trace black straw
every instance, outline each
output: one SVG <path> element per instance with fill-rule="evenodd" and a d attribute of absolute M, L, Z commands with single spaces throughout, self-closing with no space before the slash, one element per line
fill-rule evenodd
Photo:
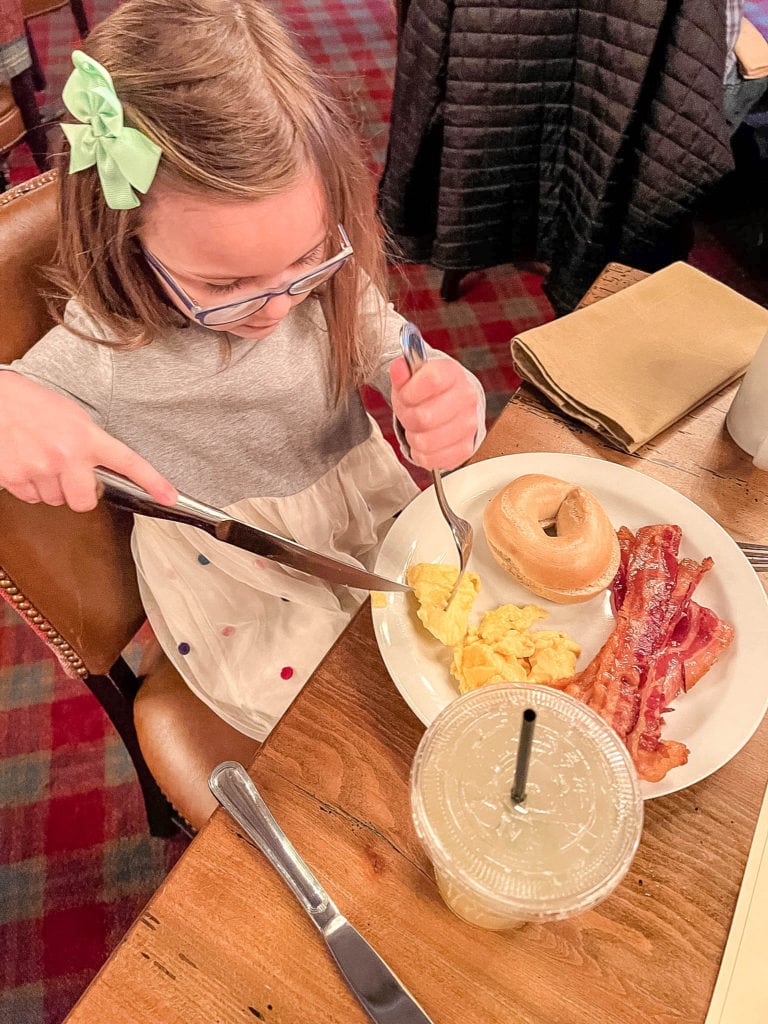
<path fill-rule="evenodd" d="M 526 798 L 526 787 L 534 728 L 536 719 L 536 711 L 528 707 L 523 713 L 518 745 L 514 784 L 511 793 L 513 803 L 517 805 L 523 803 Z"/>

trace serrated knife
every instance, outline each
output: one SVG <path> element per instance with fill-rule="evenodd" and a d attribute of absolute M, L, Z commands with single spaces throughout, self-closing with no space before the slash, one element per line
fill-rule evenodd
<path fill-rule="evenodd" d="M 405 584 L 380 576 L 308 548 L 296 542 L 248 524 L 232 517 L 221 510 L 181 493 L 173 506 L 165 506 L 154 500 L 145 490 L 126 478 L 102 467 L 96 467 L 95 474 L 103 489 L 103 498 L 115 506 L 140 514 L 193 526 L 203 530 L 219 540 L 337 585 L 372 591 L 410 592 L 411 588 Z"/>
<path fill-rule="evenodd" d="M 285 882 L 318 929 L 348 986 L 370 1018 L 377 1024 L 433 1024 L 402 983 L 357 930 L 343 916 L 282 831 L 244 767 L 238 762 L 228 761 L 215 766 L 209 778 L 209 787 L 217 800 L 249 837 Z"/>

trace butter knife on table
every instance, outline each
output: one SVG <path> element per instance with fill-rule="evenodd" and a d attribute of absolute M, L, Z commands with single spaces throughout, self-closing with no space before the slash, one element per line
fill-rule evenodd
<path fill-rule="evenodd" d="M 215 798 L 249 837 L 281 877 L 320 932 L 348 987 L 375 1024 L 433 1024 L 402 983 L 364 938 L 343 916 L 282 831 L 244 767 L 239 762 L 227 761 L 216 766 L 210 775 L 209 786 Z"/>
<path fill-rule="evenodd" d="M 169 507 L 154 500 L 149 493 L 128 479 L 101 467 L 96 467 L 95 474 L 103 489 L 102 497 L 112 505 L 146 516 L 173 521 L 201 529 L 219 540 L 334 584 L 372 591 L 408 592 L 412 589 L 405 584 L 380 576 L 308 548 L 294 541 L 250 525 L 233 517 L 221 510 L 180 493 L 177 503 Z"/>

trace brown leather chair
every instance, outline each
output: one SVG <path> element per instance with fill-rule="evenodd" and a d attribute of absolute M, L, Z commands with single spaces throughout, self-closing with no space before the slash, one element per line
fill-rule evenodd
<path fill-rule="evenodd" d="M 9 85 L 0 84 L 0 158 L 4 158 L 13 146 L 23 141 L 27 143 L 39 172 L 49 168 L 48 151 L 47 126 L 43 121 L 35 93 L 33 70 L 28 68 L 12 78 Z M 4 181 L 0 187 L 1 192 L 6 186 Z"/>
<path fill-rule="evenodd" d="M 17 74 L 7 83 L 0 83 L 0 165 L 14 146 L 23 141 L 27 142 L 39 171 L 44 171 L 49 167 L 48 156 L 47 125 L 43 120 L 35 94 L 45 88 L 45 80 L 28 22 L 32 18 L 49 13 L 67 4 L 69 0 L 21 0 L 21 8 L 32 65 Z M 88 30 L 87 20 L 82 0 L 71 0 L 70 6 L 81 36 L 84 37 Z M 0 193 L 6 189 L 5 176 L 0 169 Z"/>
<path fill-rule="evenodd" d="M 216 806 L 206 784 L 211 769 L 222 760 L 233 759 L 250 763 L 259 745 L 227 725 L 192 694 L 155 642 L 149 646 L 137 678 L 122 658 L 122 652 L 145 620 L 129 545 L 131 518 L 102 503 L 93 511 L 82 515 L 65 508 L 24 504 L 0 489 L 0 592 L 53 651 L 69 675 L 80 678 L 99 700 L 122 739 L 134 763 L 144 797 L 151 834 L 169 835 L 187 823 L 197 830 Z M 52 324 L 44 299 L 45 281 L 40 268 L 52 261 L 56 243 L 56 173 L 50 171 L 0 196 L 0 309 L 4 309 L 3 330 L 0 334 L 0 364 L 21 356 Z"/>
<path fill-rule="evenodd" d="M 26 129 L 19 109 L 15 101 L 10 85 L 0 81 L 0 164 L 3 164 L 9 152 L 24 139 Z M 2 169 L 0 169 L 0 191 L 4 190 L 5 184 Z"/>
<path fill-rule="evenodd" d="M 0 81 L 0 154 L 4 155 L 24 137 L 25 129 L 21 114 L 14 100 L 10 86 L 6 83 Z"/>

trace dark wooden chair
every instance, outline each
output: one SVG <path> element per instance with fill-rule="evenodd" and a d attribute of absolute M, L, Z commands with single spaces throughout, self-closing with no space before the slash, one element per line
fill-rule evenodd
<path fill-rule="evenodd" d="M 93 511 L 82 515 L 64 508 L 25 504 L 0 489 L 0 595 L 9 602 L 54 653 L 69 675 L 82 681 L 99 700 L 131 756 L 143 792 L 150 832 L 157 836 L 171 835 L 180 827 L 198 829 L 216 806 L 206 784 L 211 768 L 224 759 L 251 761 L 259 745 L 230 727 L 194 696 L 156 644 L 149 646 L 138 676 L 131 671 L 121 654 L 145 621 L 130 549 L 131 517 L 102 503 Z M 46 283 L 40 270 L 54 258 L 57 232 L 57 185 L 55 172 L 48 172 L 0 196 L 0 307 L 6 311 L 0 339 L 0 363 L 6 364 L 23 355 L 53 324 L 45 301 Z"/>
<path fill-rule="evenodd" d="M 64 6 L 70 5 L 81 39 L 87 35 L 88 23 L 83 0 L 21 0 L 20 4 L 32 65 L 13 77 L 8 85 L 0 84 L 0 161 L 3 161 L 13 147 L 24 140 L 29 147 L 38 170 L 45 171 L 48 167 L 48 151 L 47 130 L 37 102 L 36 93 L 45 89 L 46 82 L 29 26 L 30 19 L 50 13 Z M 0 192 L 5 190 L 7 183 L 4 176 L 0 170 Z M 23 128 L 18 131 L 19 120 Z"/>
<path fill-rule="evenodd" d="M 84 39 L 90 30 L 83 0 L 22 0 L 22 8 L 24 19 L 28 20 L 51 13 L 65 6 L 70 8 L 78 30 L 80 37 Z"/>
<path fill-rule="evenodd" d="M 38 170 L 45 171 L 48 167 L 48 151 L 47 128 L 43 121 L 35 93 L 33 68 L 27 68 L 10 80 L 10 92 L 24 126 L 24 133 L 20 141 L 27 142 Z"/>
<path fill-rule="evenodd" d="M 84 40 L 89 31 L 89 26 L 83 0 L 21 0 L 22 13 L 24 18 L 27 40 L 33 63 L 32 68 L 35 89 L 42 92 L 46 87 L 46 81 L 29 25 L 30 20 L 49 14 L 66 6 L 70 7 L 80 38 Z"/>

